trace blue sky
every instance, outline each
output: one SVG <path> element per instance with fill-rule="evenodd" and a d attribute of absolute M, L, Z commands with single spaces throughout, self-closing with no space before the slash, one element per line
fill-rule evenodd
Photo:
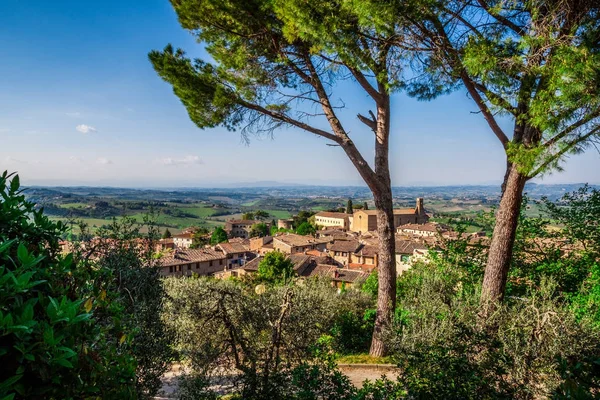
<path fill-rule="evenodd" d="M 360 178 L 339 147 L 326 146 L 324 140 L 298 130 L 281 129 L 274 138 L 253 139 L 247 147 L 238 134 L 220 128 L 202 131 L 193 124 L 169 86 L 158 78 L 147 60 L 148 51 L 162 48 L 168 43 L 184 48 L 191 56 L 202 56 L 202 51 L 191 35 L 179 26 L 175 14 L 167 0 L 107 0 L 102 2 L 27 0 L 3 0 L 0 5 L 0 170 L 18 171 L 26 184 L 66 185 L 75 184 L 141 187 L 214 186 L 261 181 L 325 184 L 361 184 Z M 476 109 L 463 91 L 427 103 L 418 102 L 400 94 L 393 97 L 391 168 L 394 185 L 426 185 L 499 183 L 503 175 L 505 164 L 502 149 L 479 114 L 470 113 Z M 372 159 L 372 136 L 355 117 L 357 112 L 365 112 L 369 104 L 364 94 L 349 84 L 335 92 L 349 107 L 341 115 L 354 140 L 368 159 Z M 593 149 L 573 158 L 566 163 L 564 172 L 551 175 L 540 181 L 548 183 L 579 182 L 600 183 L 600 156 Z M 505 120 L 504 127 L 510 132 L 510 123 Z"/>

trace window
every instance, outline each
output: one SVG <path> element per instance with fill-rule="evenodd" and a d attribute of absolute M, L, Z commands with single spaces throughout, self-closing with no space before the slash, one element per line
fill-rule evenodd
<path fill-rule="evenodd" d="M 187 267 L 188 271 L 192 269 L 192 265 L 190 264 L 188 264 Z"/>
<path fill-rule="evenodd" d="M 408 262 L 409 260 L 409 256 L 407 255 L 401 255 L 401 261 L 404 262 Z"/>
<path fill-rule="evenodd" d="M 209 267 L 212 267 L 213 263 L 212 259 L 210 262 L 209 260 Z"/>
<path fill-rule="evenodd" d="M 219 261 L 219 265 L 222 265 L 223 261 L 221 258 Z"/>
<path fill-rule="evenodd" d="M 169 267 L 169 272 L 172 273 L 174 272 L 174 267 L 172 266 Z"/>

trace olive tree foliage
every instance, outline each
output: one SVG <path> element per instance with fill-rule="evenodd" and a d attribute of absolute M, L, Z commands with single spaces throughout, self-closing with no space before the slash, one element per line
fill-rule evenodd
<path fill-rule="evenodd" d="M 389 338 L 393 356 L 404 372 L 395 386 L 405 390 L 409 398 L 484 399 L 514 398 L 519 399 L 550 398 L 593 398 L 600 387 L 600 345 L 600 332 L 589 318 L 578 318 L 558 289 L 551 276 L 547 275 L 541 279 L 539 286 L 531 288 L 518 297 L 509 297 L 482 322 L 480 315 L 480 282 L 472 279 L 466 269 L 451 262 L 454 257 L 443 257 L 426 264 L 418 265 L 401 276 L 399 284 L 399 307 L 396 312 L 395 327 Z"/>
<path fill-rule="evenodd" d="M 204 46 L 213 61 L 187 58 L 183 50 L 168 45 L 163 51 L 151 51 L 149 58 L 160 77 L 169 82 L 187 110 L 192 121 L 201 129 L 222 126 L 232 130 L 241 128 L 242 136 L 248 140 L 250 134 L 271 134 L 281 127 L 294 127 L 327 140 L 328 144 L 342 149 L 371 190 L 378 211 L 380 291 L 372 354 L 381 356 L 385 351 L 380 334 L 390 321 L 395 299 L 395 278 L 393 208 L 388 157 L 391 113 L 390 94 L 401 86 L 399 80 L 398 48 L 391 45 L 399 31 L 395 23 L 369 24 L 363 17 L 360 3 L 327 1 L 317 3 L 298 0 L 233 0 L 224 2 L 219 0 L 172 0 L 172 4 L 183 27 L 191 31 Z M 371 166 L 351 140 L 347 124 L 338 114 L 344 103 L 334 97 L 341 81 L 353 82 L 373 104 L 373 110 L 365 110 L 356 117 L 364 124 L 366 132 L 373 134 L 375 156 Z"/>
<path fill-rule="evenodd" d="M 166 295 L 160 273 L 160 263 L 154 256 L 154 248 L 160 234 L 153 215 L 147 214 L 140 225 L 134 218 L 126 217 L 113 221 L 96 232 L 93 239 L 76 243 L 74 256 L 80 268 L 92 269 L 98 272 L 94 284 L 101 289 L 101 301 L 118 306 L 121 314 L 118 320 L 109 314 L 97 313 L 95 324 L 112 328 L 121 332 L 120 336 L 114 338 L 115 343 L 120 343 L 135 360 L 135 385 L 138 398 L 152 398 L 162 386 L 161 378 L 168 369 L 175 356 L 171 346 L 173 334 L 160 318 L 164 305 Z M 88 233 L 82 237 L 92 237 Z M 141 233 L 143 226 L 145 233 Z"/>
<path fill-rule="evenodd" d="M 357 291 L 341 296 L 326 282 L 314 280 L 300 281 L 284 286 L 270 286 L 265 290 L 255 290 L 254 286 L 235 281 L 221 281 L 207 278 L 187 279 L 168 278 L 165 283 L 169 300 L 163 318 L 176 332 L 175 346 L 191 369 L 191 377 L 208 379 L 215 375 L 223 375 L 223 371 L 228 371 L 229 381 L 221 383 L 232 393 L 237 393 L 244 399 L 271 398 L 292 398 L 302 385 L 293 381 L 291 371 L 298 367 L 308 368 L 306 362 L 315 361 L 315 346 L 322 335 L 326 334 L 339 314 L 364 305 L 368 300 Z M 342 392 L 346 392 L 341 381 L 334 385 Z M 304 379 L 308 379 L 311 374 L 306 374 Z M 323 398 L 339 398 L 332 396 L 327 396 Z M 340 394 L 340 398 L 348 398 Z"/>

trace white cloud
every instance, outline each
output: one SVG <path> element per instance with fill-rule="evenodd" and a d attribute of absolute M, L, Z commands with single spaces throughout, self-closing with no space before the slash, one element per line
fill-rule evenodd
<path fill-rule="evenodd" d="M 7 164 L 27 164 L 28 162 L 23 160 L 17 159 L 11 156 L 7 156 L 6 158 L 5 156 L 4 162 Z"/>
<path fill-rule="evenodd" d="M 97 133 L 97 129 L 95 127 L 84 124 L 79 124 L 81 125 L 77 125 L 75 129 L 80 132 L 85 134 L 90 133 Z"/>
<path fill-rule="evenodd" d="M 166 157 L 158 161 L 160 163 L 166 166 L 185 165 L 201 164 L 203 163 L 199 156 L 198 156 L 189 155 L 182 158 L 176 158 Z"/>
<path fill-rule="evenodd" d="M 108 159 L 103 157 L 100 157 L 96 159 L 98 164 L 106 165 L 113 164 L 113 162 L 112 161 Z"/>

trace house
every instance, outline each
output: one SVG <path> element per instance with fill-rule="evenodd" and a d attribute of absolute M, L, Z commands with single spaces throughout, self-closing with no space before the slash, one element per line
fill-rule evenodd
<path fill-rule="evenodd" d="M 184 249 L 190 248 L 193 242 L 193 233 L 191 232 L 186 232 L 175 235 L 172 236 L 174 247 Z"/>
<path fill-rule="evenodd" d="M 327 212 L 323 211 L 315 214 L 315 224 L 319 226 L 326 227 L 337 227 L 343 230 L 349 229 L 349 217 L 352 215 L 350 214 L 335 212 Z"/>
<path fill-rule="evenodd" d="M 250 234 L 252 226 L 261 223 L 265 223 L 270 229 L 270 223 L 268 222 L 257 220 L 230 220 L 226 221 L 224 229 L 227 233 L 229 238 L 241 238 L 246 239 L 250 238 Z"/>
<path fill-rule="evenodd" d="M 249 249 L 253 252 L 258 254 L 263 255 L 273 250 L 273 236 L 263 236 L 265 237 L 250 238 L 250 244 Z"/>
<path fill-rule="evenodd" d="M 216 278 L 223 279 L 231 277 L 231 276 L 240 277 L 250 274 L 256 273 L 258 270 L 260 262 L 264 259 L 264 256 L 258 256 L 240 267 L 214 274 Z M 298 276 L 305 276 L 308 271 L 310 271 L 312 266 L 316 266 L 317 263 L 315 258 L 308 255 L 300 254 L 293 254 L 288 257 L 292 262 L 294 266 L 294 270 Z"/>
<path fill-rule="evenodd" d="M 156 247 L 155 251 L 158 252 L 164 251 L 168 249 L 174 249 L 175 247 L 174 239 L 172 238 L 162 238 L 156 243 Z"/>
<path fill-rule="evenodd" d="M 400 225 L 397 229 L 397 233 L 400 234 L 410 235 L 422 237 L 428 237 L 435 236 L 439 233 L 443 233 L 449 231 L 444 225 L 433 223 L 428 223 L 422 224 L 410 224 Z"/>
<path fill-rule="evenodd" d="M 314 250 L 325 251 L 328 242 L 331 240 L 327 238 L 314 238 L 310 236 L 305 236 L 287 233 L 273 237 L 273 249 L 280 251 L 286 254 L 302 253 L 309 250 Z"/>
<path fill-rule="evenodd" d="M 357 240 L 335 240 L 334 242 L 327 245 L 328 254 L 331 257 L 343 267 L 347 267 L 351 261 L 351 255 L 364 246 Z"/>
<path fill-rule="evenodd" d="M 161 263 L 161 276 L 191 276 L 194 274 L 205 276 L 223 270 L 227 265 L 226 255 L 222 252 L 208 248 L 202 249 L 176 249 L 168 254 L 166 254 L 160 259 Z"/>
<path fill-rule="evenodd" d="M 366 272 L 336 267 L 337 266 L 318 264 L 311 272 L 310 277 L 316 276 L 325 278 L 330 280 L 332 285 L 340 289 L 345 286 L 347 288 L 356 287 L 361 285 L 366 280 L 370 273 Z"/>
<path fill-rule="evenodd" d="M 370 272 L 378 267 L 378 247 L 373 245 L 364 245 L 355 252 L 350 255 L 350 260 L 348 264 L 349 269 L 365 271 Z"/>
<path fill-rule="evenodd" d="M 278 219 L 277 224 L 277 228 L 280 229 L 290 230 L 293 229 L 294 220 L 291 218 L 289 219 Z"/>
<path fill-rule="evenodd" d="M 427 246 L 418 242 L 407 240 L 396 239 L 395 246 L 395 257 L 397 274 L 400 275 L 411 267 L 414 261 L 425 257 L 428 251 Z"/>
<path fill-rule="evenodd" d="M 255 254 L 249 251 L 248 247 L 244 246 L 244 244 L 239 242 L 226 242 L 215 245 L 215 249 L 220 251 L 226 256 L 227 264 L 226 262 L 227 269 L 238 268 L 236 267 L 242 266 L 248 261 L 255 258 Z"/>
<path fill-rule="evenodd" d="M 421 224 L 428 222 L 429 217 L 425 212 L 423 202 L 423 198 L 417 198 L 415 208 L 399 209 L 394 209 L 394 228 L 410 223 Z M 362 233 L 377 230 L 377 210 L 358 210 L 353 213 L 351 231 Z"/>
<path fill-rule="evenodd" d="M 326 227 L 322 229 L 315 232 L 318 238 L 330 238 L 334 240 L 338 240 L 338 239 L 342 240 L 346 239 L 355 238 L 356 234 L 352 232 L 345 231 L 341 229 L 334 227 Z"/>

